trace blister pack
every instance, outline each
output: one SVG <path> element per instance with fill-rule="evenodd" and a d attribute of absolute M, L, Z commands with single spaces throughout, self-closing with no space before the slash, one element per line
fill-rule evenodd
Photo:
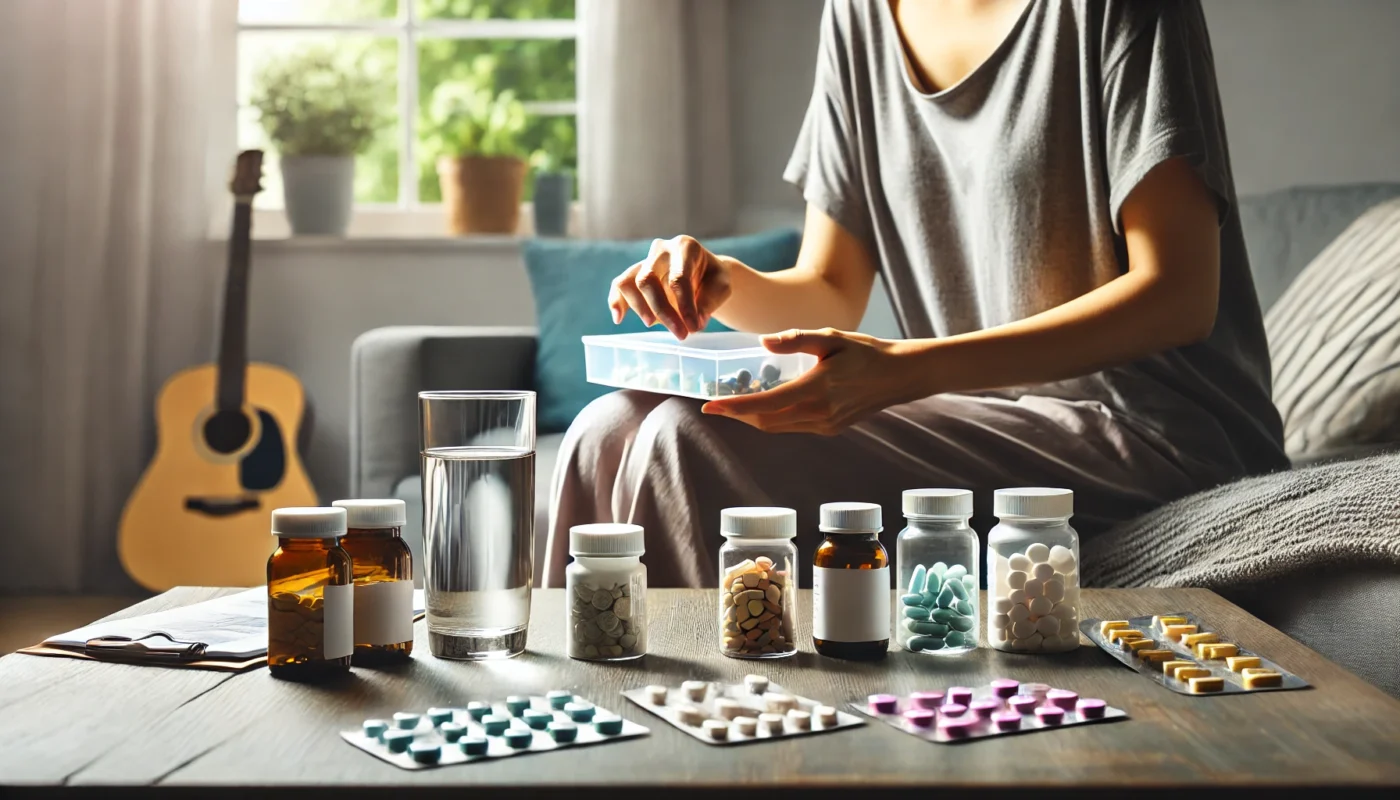
<path fill-rule="evenodd" d="M 676 688 L 654 685 L 622 692 L 628 699 L 697 739 L 713 745 L 731 745 L 773 740 L 827 732 L 864 725 L 861 718 L 813 700 L 788 693 L 762 676 L 750 675 L 740 684 L 688 680 Z"/>
<path fill-rule="evenodd" d="M 991 737 L 1048 730 L 1128 718 L 1126 712 L 1095 698 L 1081 698 L 1077 693 L 1039 683 L 1022 683 L 1009 679 L 998 679 L 982 687 L 953 687 L 939 691 L 918 691 L 904 697 L 888 694 L 871 695 L 864 702 L 852 701 L 850 707 L 910 734 L 932 742 L 951 744 Z"/>

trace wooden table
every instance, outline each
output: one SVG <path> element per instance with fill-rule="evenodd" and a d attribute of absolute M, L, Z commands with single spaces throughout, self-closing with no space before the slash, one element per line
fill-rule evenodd
<path fill-rule="evenodd" d="M 431 658 L 420 622 L 413 662 L 391 670 L 360 669 L 333 687 L 275 681 L 263 670 L 237 675 L 12 655 L 0 661 L 0 793 L 55 795 L 54 788 L 161 785 L 171 794 L 235 796 L 240 786 L 279 787 L 296 796 L 439 789 L 474 798 L 524 786 L 531 796 L 617 796 L 616 788 L 665 790 L 667 796 L 771 796 L 778 787 L 843 796 L 927 786 L 930 791 L 975 790 L 982 796 L 1020 794 L 1032 789 L 1163 795 L 1300 785 L 1378 794 L 1400 788 L 1400 703 L 1207 590 L 1096 590 L 1082 594 L 1088 617 L 1116 617 L 1179 610 L 1195 611 L 1233 641 L 1270 656 L 1313 682 L 1314 690 L 1197 699 L 1173 694 L 1123 667 L 1090 645 L 1061 656 L 1010 655 L 986 649 L 948 660 L 895 652 L 879 665 L 826 660 L 807 650 L 790 659 L 761 664 L 726 659 L 716 649 L 712 592 L 654 589 L 648 598 L 651 654 L 636 663 L 608 666 L 573 661 L 564 656 L 562 592 L 536 593 L 528 653 L 509 662 L 459 663 Z M 738 747 L 706 747 L 624 700 L 618 690 L 654 683 L 674 685 L 687 678 L 735 680 L 756 671 L 804 696 L 840 703 L 880 690 L 895 692 L 983 683 L 996 675 L 1049 683 L 1105 699 L 1130 713 L 1129 721 L 947 746 L 926 743 L 878 722 L 853 731 Z M 335 732 L 401 710 L 546 691 L 566 687 L 651 728 L 651 736 L 623 743 L 415 772 L 402 771 L 345 745 Z M 176 589 L 120 613 L 141 613 L 204 599 L 228 590 Z M 800 597 L 805 648 L 810 595 Z"/>

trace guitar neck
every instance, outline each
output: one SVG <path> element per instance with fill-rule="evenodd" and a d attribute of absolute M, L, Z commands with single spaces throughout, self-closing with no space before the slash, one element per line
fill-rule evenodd
<path fill-rule="evenodd" d="M 222 411 L 242 409 L 245 395 L 244 380 L 248 361 L 247 348 L 248 283 L 250 255 L 251 196 L 238 196 L 234 206 L 232 228 L 229 244 L 222 327 L 218 353 L 217 408 Z"/>

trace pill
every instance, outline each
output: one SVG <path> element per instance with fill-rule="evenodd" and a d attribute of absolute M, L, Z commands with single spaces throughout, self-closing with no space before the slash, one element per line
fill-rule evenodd
<path fill-rule="evenodd" d="M 764 676 L 755 674 L 749 674 L 744 679 L 744 684 L 751 693 L 756 694 L 762 694 L 766 692 L 770 683 L 768 678 Z"/>
<path fill-rule="evenodd" d="M 1026 583 L 1022 590 L 1028 599 L 1034 599 L 1042 596 L 1043 590 L 1044 582 L 1038 579 L 1030 578 Z"/>
<path fill-rule="evenodd" d="M 1164 630 L 1166 626 L 1179 625 L 1187 624 L 1187 618 L 1183 616 L 1179 616 L 1173 615 L 1169 616 L 1165 615 L 1157 615 L 1152 618 L 1152 626 Z"/>
<path fill-rule="evenodd" d="M 1165 637 L 1172 640 L 1177 641 L 1184 635 L 1198 632 L 1198 626 L 1190 624 L 1162 625 L 1162 630 Z"/>
<path fill-rule="evenodd" d="M 926 581 L 926 568 L 922 565 L 916 565 L 913 570 L 908 585 L 908 593 L 915 595 L 923 591 Z"/>
<path fill-rule="evenodd" d="M 965 633 L 958 631 L 950 631 L 944 639 L 945 645 L 950 648 L 961 647 L 967 644 L 968 639 Z"/>
<path fill-rule="evenodd" d="M 414 731 L 398 729 L 386 731 L 383 736 L 383 742 L 387 748 L 391 753 L 402 753 L 407 751 L 409 746 L 414 741 Z"/>
<path fill-rule="evenodd" d="M 1242 671 L 1242 682 L 1245 689 L 1252 689 L 1282 686 L 1282 674 L 1274 670 L 1255 668 L 1247 668 Z"/>
<path fill-rule="evenodd" d="M 551 708 L 562 710 L 567 703 L 573 700 L 573 694 L 567 691 L 561 690 L 552 690 L 545 694 Z M 663 697 L 662 702 L 664 702 L 664 687 L 660 687 L 663 691 Z M 657 687 L 648 687 L 649 694 L 652 689 Z"/>
<path fill-rule="evenodd" d="M 980 721 L 977 717 L 969 716 L 962 718 L 941 717 L 938 723 L 938 728 L 950 738 L 966 738 L 971 734 Z"/>
<path fill-rule="evenodd" d="M 432 707 L 427 710 L 426 715 L 429 720 L 434 727 L 438 727 L 443 723 L 449 721 L 453 718 L 453 710 L 449 708 Z"/>
<path fill-rule="evenodd" d="M 1259 668 L 1262 662 L 1260 658 L 1256 656 L 1233 656 L 1225 658 L 1228 669 L 1234 672 L 1240 672 L 1247 668 Z"/>
<path fill-rule="evenodd" d="M 1032 622 L 1028 619 L 1019 621 L 1013 623 L 1010 630 L 1013 637 L 1017 639 L 1024 639 L 1028 637 L 1036 631 L 1036 623 Z"/>
<path fill-rule="evenodd" d="M 547 731 L 554 740 L 559 743 L 566 743 L 573 742 L 577 737 L 578 729 L 573 723 L 566 721 L 549 721 L 547 724 Z"/>
<path fill-rule="evenodd" d="M 1031 615 L 1029 608 L 1025 605 L 1019 604 L 1012 607 L 1007 616 L 1012 623 L 1028 621 Z"/>
<path fill-rule="evenodd" d="M 1047 725 L 1057 725 L 1062 723 L 1064 719 L 1064 709 L 1053 706 L 1042 706 L 1035 709 L 1035 715 L 1041 722 Z"/>
<path fill-rule="evenodd" d="M 756 736 L 758 720 L 754 717 L 739 717 L 734 720 L 734 726 L 742 735 L 749 736 Z"/>
<path fill-rule="evenodd" d="M 1221 677 L 1212 677 L 1202 676 L 1188 679 L 1191 693 L 1199 693 L 1218 692 L 1223 690 L 1224 686 L 1224 679 Z"/>
<path fill-rule="evenodd" d="M 721 720 L 705 720 L 702 726 L 703 732 L 710 738 L 717 741 L 724 741 L 728 739 L 729 727 L 728 723 Z"/>
<path fill-rule="evenodd" d="M 693 726 L 699 726 L 705 718 L 704 712 L 695 706 L 687 704 L 675 707 L 675 714 L 678 721 L 684 725 Z"/>
<path fill-rule="evenodd" d="M 1180 637 L 1179 642 L 1186 647 L 1194 649 L 1198 644 L 1205 643 L 1217 643 L 1220 641 L 1217 634 L 1209 632 L 1200 632 L 1202 633 L 1186 634 Z"/>
<path fill-rule="evenodd" d="M 1047 581 L 1053 577 L 1055 573 L 1055 568 L 1048 563 L 1044 562 L 1035 565 L 1029 575 L 1043 582 Z"/>
<path fill-rule="evenodd" d="M 506 698 L 506 706 L 512 716 L 521 716 L 530 705 L 530 698 L 526 696 L 513 695 Z"/>
<path fill-rule="evenodd" d="M 993 713 L 997 711 L 1000 707 L 1000 703 L 992 699 L 979 699 L 971 702 L 968 706 L 969 711 L 974 715 L 982 719 L 989 719 Z"/>
<path fill-rule="evenodd" d="M 472 736 L 461 739 L 459 743 L 465 755 L 483 755 L 487 753 L 489 746 L 489 740 L 483 737 Z"/>
<path fill-rule="evenodd" d="M 951 619 L 948 624 L 957 632 L 967 633 L 971 631 L 974 626 L 974 621 L 969 614 Z"/>
<path fill-rule="evenodd" d="M 959 563 L 948 567 L 941 577 L 945 580 L 959 580 L 968 574 L 967 568 Z"/>
<path fill-rule="evenodd" d="M 1060 545 L 1056 545 L 1050 549 L 1049 554 L 1048 562 L 1059 571 L 1067 574 L 1075 567 L 1077 560 L 1074 554 L 1070 549 Z"/>
<path fill-rule="evenodd" d="M 1214 644 L 1204 643 L 1198 646 L 1199 650 L 1198 655 L 1208 660 L 1218 660 L 1238 655 L 1239 649 L 1237 645 L 1229 643 L 1218 643 Z"/>
<path fill-rule="evenodd" d="M 767 732 L 774 734 L 783 733 L 785 722 L 785 715 L 776 713 L 764 713 L 759 715 L 759 721 Z"/>
<path fill-rule="evenodd" d="M 937 717 L 937 713 L 932 710 L 924 708 L 911 708 L 904 712 L 903 717 L 909 724 L 915 727 L 924 728 L 932 727 Z"/>
<path fill-rule="evenodd" d="M 362 724 L 362 731 L 364 736 L 373 739 L 380 739 L 389 727 L 389 722 L 380 719 L 365 720 Z"/>
<path fill-rule="evenodd" d="M 1112 629 L 1106 634 L 1105 638 L 1110 642 L 1117 642 L 1124 639 L 1139 639 L 1144 638 L 1144 634 L 1140 631 L 1136 629 L 1126 628 Z"/>
<path fill-rule="evenodd" d="M 937 597 L 936 603 L 939 608 L 951 608 L 956 597 L 951 587 L 955 583 L 950 581 L 944 585 Z M 911 609 L 906 609 L 906 615 Z"/>
<path fill-rule="evenodd" d="M 1060 689 L 1051 689 L 1046 696 L 1046 703 L 1055 707 L 1066 710 L 1070 710 L 1074 708 L 1079 698 L 1078 694 L 1072 691 Z"/>
<path fill-rule="evenodd" d="M 967 705 L 972 700 L 973 694 L 973 690 L 968 687 L 956 686 L 947 689 L 944 705 L 945 707 L 952 704 Z"/>
<path fill-rule="evenodd" d="M 996 614 L 1007 614 L 1013 606 L 1012 601 L 1006 597 L 998 597 L 993 602 L 993 612 Z"/>
<path fill-rule="evenodd" d="M 917 691 L 909 694 L 909 705 L 915 708 L 935 709 L 941 705 L 945 697 L 945 693 L 940 691 Z"/>
<path fill-rule="evenodd" d="M 1183 668 L 1191 668 L 1196 666 L 1195 662 L 1187 660 L 1168 660 L 1161 663 L 1163 673 L 1174 679 L 1176 670 Z"/>
<path fill-rule="evenodd" d="M 1026 593 L 1023 589 L 1015 589 L 1007 594 L 1009 600 L 1015 605 L 1025 605 L 1028 600 Z"/>
<path fill-rule="evenodd" d="M 468 713 L 475 721 L 480 721 L 485 717 L 493 712 L 491 706 L 487 703 L 479 701 L 473 701 L 468 703 L 467 708 Z"/>
<path fill-rule="evenodd" d="M 1056 603 L 1051 613 L 1064 621 L 1073 621 L 1077 616 L 1077 607 L 1073 604 L 1068 602 Z"/>
<path fill-rule="evenodd" d="M 1135 653 L 1142 650 L 1155 649 L 1156 643 L 1153 639 L 1139 639 L 1131 640 L 1124 643 L 1124 648 Z"/>
<path fill-rule="evenodd" d="M 410 745 L 408 750 L 413 760 L 418 763 L 427 764 L 436 764 L 440 759 L 441 753 L 441 749 L 440 745 L 426 742 L 415 742 Z"/>
<path fill-rule="evenodd" d="M 585 701 L 577 701 L 566 704 L 564 710 L 574 722 L 587 722 L 593 719 L 596 709 L 592 704 Z"/>
<path fill-rule="evenodd" d="M 1058 636 L 1061 629 L 1061 620 L 1057 617 L 1048 615 L 1042 617 L 1035 622 L 1035 630 L 1046 637 Z"/>
<path fill-rule="evenodd" d="M 1042 591 L 1042 596 L 1054 603 L 1060 602 L 1065 597 L 1065 590 L 1063 581 L 1052 578 L 1044 583 Z"/>
<path fill-rule="evenodd" d="M 714 702 L 715 713 L 719 716 L 727 720 L 731 720 L 744 714 L 747 709 L 741 704 L 736 701 L 726 698 L 719 698 Z"/>
<path fill-rule="evenodd" d="M 781 714 L 797 707 L 797 699 L 789 694 L 770 694 L 765 696 L 765 707 L 768 712 Z"/>
<path fill-rule="evenodd" d="M 792 709 L 787 712 L 787 719 L 789 724 L 794 728 L 798 730 L 811 730 L 811 713 L 797 709 Z"/>
<path fill-rule="evenodd" d="M 820 725 L 824 727 L 828 727 L 836 725 L 839 721 L 837 711 L 834 707 L 822 705 L 818 705 L 813 711 Z"/>
<path fill-rule="evenodd" d="M 888 694 L 872 694 L 867 697 L 868 705 L 872 712 L 883 714 L 892 714 L 897 712 L 898 699 L 896 696 Z"/>
<path fill-rule="evenodd" d="M 658 685 L 648 685 L 645 690 L 649 700 L 654 705 L 664 705 L 666 701 L 668 692 L 667 687 Z"/>
<path fill-rule="evenodd" d="M 975 596 L 978 587 L 976 582 L 972 575 L 965 575 L 961 578 L 961 582 L 966 590 L 969 592 L 970 597 Z"/>
<path fill-rule="evenodd" d="M 1177 680 L 1182 681 L 1187 681 L 1199 678 L 1209 677 L 1211 673 L 1209 669 L 1198 667 L 1200 666 L 1193 666 L 1191 667 L 1179 668 L 1173 673 L 1173 677 Z"/>
<path fill-rule="evenodd" d="M 1100 719 L 1104 717 L 1106 712 L 1107 707 L 1105 701 L 1095 698 L 1083 698 L 1078 701 L 1075 707 L 1075 710 L 1080 718 L 1085 719 Z"/>
<path fill-rule="evenodd" d="M 1003 711 L 994 713 L 991 718 L 993 724 L 999 731 L 1010 731 L 1019 730 L 1021 723 L 1021 715 L 1013 711 Z"/>
<path fill-rule="evenodd" d="M 1024 572 L 1029 572 L 1033 564 L 1030 558 L 1023 554 L 1018 553 L 1013 555 L 1009 558 L 1008 563 L 1012 570 Z"/>
<path fill-rule="evenodd" d="M 916 621 L 928 621 L 930 618 L 930 609 L 920 606 L 904 607 L 902 611 L 903 618 Z"/>
<path fill-rule="evenodd" d="M 1048 562 L 1050 553 L 1049 546 L 1039 542 L 1029 545 L 1025 551 L 1025 555 L 1033 562 L 1037 563 Z"/>
<path fill-rule="evenodd" d="M 1047 684 L 1043 683 L 1022 683 L 1019 688 L 1019 694 L 1032 697 L 1038 700 L 1044 699 L 1053 688 Z"/>
<path fill-rule="evenodd" d="M 903 594 L 900 599 L 903 605 L 909 607 L 915 607 L 922 606 L 924 602 L 923 595 L 919 593 Z"/>
<path fill-rule="evenodd" d="M 393 714 L 393 720 L 395 727 L 399 729 L 410 730 L 416 728 L 420 720 L 420 715 L 415 713 L 405 712 L 397 712 Z"/>
<path fill-rule="evenodd" d="M 1022 695 L 1007 699 L 1007 706 L 1009 710 L 1021 714 L 1028 714 L 1040 703 L 1035 697 Z"/>
<path fill-rule="evenodd" d="M 1001 613 L 993 615 L 990 621 L 990 624 L 993 629 L 999 630 L 1004 629 L 1010 626 L 1011 622 L 1008 614 Z"/>
<path fill-rule="evenodd" d="M 960 580 L 947 582 L 947 588 L 950 589 L 953 595 L 956 600 L 967 600 L 969 596 L 967 589 Z"/>
<path fill-rule="evenodd" d="M 1157 663 L 1172 660 L 1176 657 L 1176 652 L 1168 649 L 1145 649 L 1136 652 L 1136 657 L 1148 663 Z"/>
<path fill-rule="evenodd" d="M 527 710 L 522 717 L 527 726 L 533 729 L 543 730 L 553 718 L 552 713 L 543 711 Z"/>
<path fill-rule="evenodd" d="M 990 686 L 992 694 L 996 697 L 1003 698 L 1011 697 L 1016 695 L 1020 685 L 1019 681 L 1004 679 L 995 679 L 991 681 Z"/>
<path fill-rule="evenodd" d="M 709 683 L 702 681 L 686 681 L 682 683 L 681 688 L 686 697 L 695 702 L 700 702 L 704 700 L 709 688 Z"/>
<path fill-rule="evenodd" d="M 920 622 L 911 620 L 906 622 L 906 627 L 910 632 L 925 636 L 931 636 L 941 638 L 945 637 L 951 629 L 949 625 L 935 622 Z"/>
<path fill-rule="evenodd" d="M 487 734 L 493 736 L 501 735 L 510 726 L 510 718 L 506 716 L 497 714 L 489 714 L 480 721 Z"/>
<path fill-rule="evenodd" d="M 594 728 L 599 734 L 606 735 L 617 735 L 621 733 L 623 728 L 623 720 L 620 716 L 610 714 L 597 716 L 593 721 Z"/>
<path fill-rule="evenodd" d="M 1111 631 L 1118 630 L 1125 630 L 1130 628 L 1130 623 L 1125 620 L 1108 620 L 1100 623 L 1099 630 L 1102 637 L 1108 639 Z"/>
<path fill-rule="evenodd" d="M 910 639 L 907 644 L 909 649 L 914 652 L 939 650 L 945 647 L 945 638 L 926 636 L 917 636 Z"/>
<path fill-rule="evenodd" d="M 511 748 L 522 749 L 527 747 L 533 742 L 533 733 L 527 729 L 512 728 L 506 731 L 503 735 L 505 741 Z"/>
<path fill-rule="evenodd" d="M 446 742 L 453 743 L 459 740 L 469 729 L 467 724 L 453 721 L 444 722 L 440 727 L 441 734 Z"/>
<path fill-rule="evenodd" d="M 1035 617 L 1043 617 L 1051 613 L 1054 603 L 1048 598 L 1043 596 L 1033 597 L 1028 606 L 1031 615 Z M 1056 619 L 1056 626 L 1058 630 L 1058 619 Z"/>
<path fill-rule="evenodd" d="M 967 712 L 967 706 L 959 703 L 950 703 L 946 702 L 938 711 L 945 717 L 957 717 L 961 716 Z"/>

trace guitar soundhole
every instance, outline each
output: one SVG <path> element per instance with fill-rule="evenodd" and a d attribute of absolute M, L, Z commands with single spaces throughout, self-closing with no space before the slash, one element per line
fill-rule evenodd
<path fill-rule="evenodd" d="M 227 454 L 238 451 L 249 439 L 251 432 L 251 423 L 243 413 L 236 411 L 218 411 L 207 420 L 203 429 L 206 444 L 216 453 Z"/>

